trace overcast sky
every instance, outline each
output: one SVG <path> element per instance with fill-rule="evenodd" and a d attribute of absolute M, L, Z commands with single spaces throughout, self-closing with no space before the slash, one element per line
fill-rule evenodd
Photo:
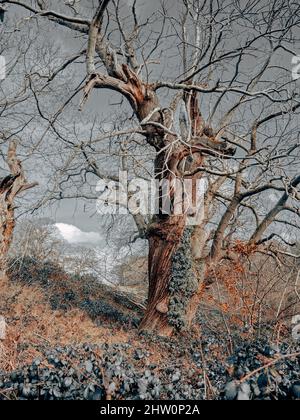
<path fill-rule="evenodd" d="M 67 200 L 58 203 L 51 207 L 44 207 L 39 215 L 47 216 L 62 224 L 72 224 L 87 232 L 101 230 L 102 218 L 95 216 L 96 204 L 91 203 L 87 208 L 86 203 L 80 200 Z M 51 42 L 58 43 L 62 48 L 62 53 L 69 55 L 74 51 L 78 51 L 78 43 L 83 42 L 79 37 L 74 37 L 74 33 L 68 30 L 61 30 L 61 28 L 46 21 L 45 26 L 47 29 L 46 35 L 44 32 L 45 39 Z M 110 103 L 116 101 L 116 98 L 120 99 L 118 96 L 110 91 L 102 91 L 94 92 L 86 108 L 86 112 L 93 110 L 100 119 L 101 112 L 107 112 Z M 138 0 L 138 12 L 142 18 L 147 16 L 159 6 L 160 0 L 143 1 Z M 73 235 L 75 238 L 78 232 L 74 231 L 68 233 L 68 227 L 65 227 L 66 235 Z M 126 0 L 128 6 L 131 6 L 133 0 Z M 174 8 L 181 3 L 177 1 L 174 1 Z M 89 5 L 93 4 L 90 0 L 86 0 Z M 57 5 L 57 1 L 52 1 L 53 5 Z M 276 195 L 272 200 L 276 202 Z M 34 176 L 34 172 L 31 171 L 31 176 Z M 87 132 L 89 128 L 87 124 L 86 127 Z M 232 71 L 229 66 L 228 71 Z M 269 0 L 263 0 L 262 3 Z"/>

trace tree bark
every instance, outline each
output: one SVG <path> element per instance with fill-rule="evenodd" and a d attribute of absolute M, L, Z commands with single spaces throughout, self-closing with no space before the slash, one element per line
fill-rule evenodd
<path fill-rule="evenodd" d="M 140 326 L 140 330 L 156 331 L 163 335 L 171 335 L 173 328 L 169 321 L 170 287 L 170 282 L 172 270 L 172 265 L 174 256 L 180 244 L 185 226 L 185 218 L 181 216 L 174 218 L 170 217 L 165 221 L 159 220 L 150 227 L 148 239 L 149 243 L 148 267 L 149 271 L 149 286 L 147 310 Z"/>
<path fill-rule="evenodd" d="M 190 227 L 186 225 L 186 216 L 171 217 L 166 220 L 152 226 L 149 235 L 149 286 L 147 310 L 140 326 L 140 330 L 154 332 L 160 335 L 169 336 L 176 331 L 181 331 L 189 329 L 195 316 L 198 306 L 204 281 L 204 266 L 203 262 L 195 260 L 192 253 L 192 238 L 194 227 Z"/>

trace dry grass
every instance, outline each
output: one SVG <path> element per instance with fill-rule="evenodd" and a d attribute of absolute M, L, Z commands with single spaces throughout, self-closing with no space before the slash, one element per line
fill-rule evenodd
<path fill-rule="evenodd" d="M 42 289 L 37 287 L 11 282 L 6 278 L 0 280 L 0 315 L 4 316 L 7 323 L 7 332 L 5 340 L 0 341 L 0 371 L 10 371 L 26 364 L 39 356 L 45 347 L 49 348 L 57 346 L 74 345 L 85 343 L 92 343 L 96 344 L 120 342 L 128 340 L 128 334 L 119 328 L 117 335 L 115 329 L 96 326 L 86 313 L 78 309 L 71 309 L 66 312 L 52 310 Z"/>

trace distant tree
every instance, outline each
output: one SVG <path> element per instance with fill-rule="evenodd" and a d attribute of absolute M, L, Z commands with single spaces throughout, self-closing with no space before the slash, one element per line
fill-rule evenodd
<path fill-rule="evenodd" d="M 10 253 L 13 259 L 17 258 L 22 260 L 24 258 L 41 261 L 49 261 L 59 264 L 61 254 L 63 253 L 64 243 L 55 233 L 56 233 L 51 219 L 30 219 L 22 219 L 17 225 L 12 246 Z"/>

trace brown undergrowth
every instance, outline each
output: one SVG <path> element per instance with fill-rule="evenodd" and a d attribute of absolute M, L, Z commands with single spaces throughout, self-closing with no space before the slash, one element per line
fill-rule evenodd
<path fill-rule="evenodd" d="M 300 304 L 297 289 L 297 281 L 299 270 L 299 264 L 295 259 L 287 257 L 275 258 L 272 254 L 260 253 L 253 247 L 244 246 L 239 241 L 234 249 L 235 259 L 223 261 L 209 273 L 212 285 L 205 293 L 201 302 L 200 311 L 207 322 L 216 330 L 223 331 L 229 336 L 237 334 L 245 339 L 250 339 L 267 333 L 275 338 L 290 336 L 292 319 L 300 313 Z"/>
<path fill-rule="evenodd" d="M 111 344 L 115 342 L 119 343 L 128 340 L 128 334 L 124 329 L 117 325 L 108 328 L 95 323 L 82 309 L 71 308 L 67 311 L 53 310 L 43 289 L 37 286 L 30 286 L 11 281 L 6 278 L 1 280 L 0 299 L 0 314 L 4 316 L 7 324 L 6 338 L 0 342 L 0 371 L 10 371 L 27 364 L 39 356 L 44 349 L 59 346 L 76 345 L 86 343 L 102 344 L 106 343 Z"/>

